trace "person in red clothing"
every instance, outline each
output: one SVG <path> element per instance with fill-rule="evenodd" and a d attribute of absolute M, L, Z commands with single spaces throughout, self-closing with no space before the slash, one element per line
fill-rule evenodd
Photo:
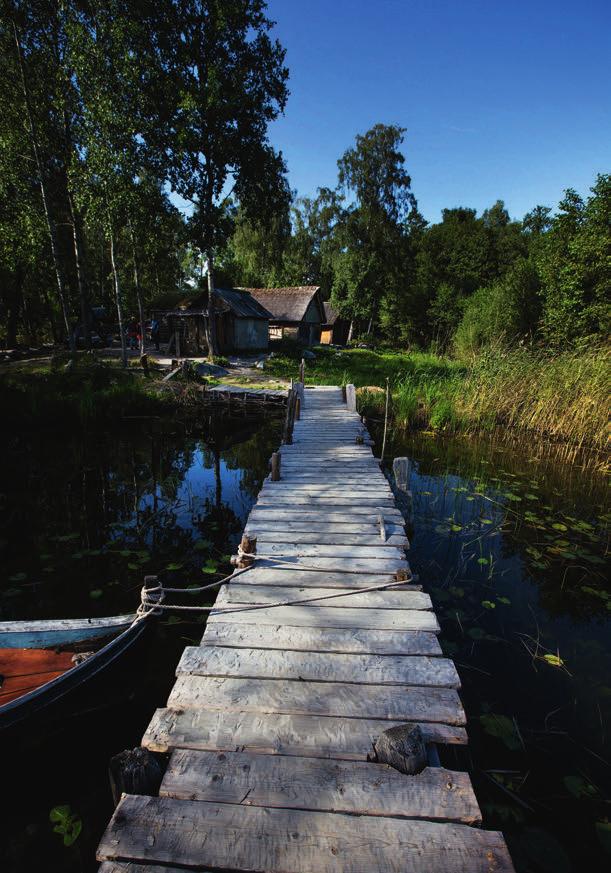
<path fill-rule="evenodd" d="M 135 317 L 132 317 L 128 323 L 127 334 L 129 346 L 132 349 L 138 349 L 138 337 L 139 329 L 138 324 Z"/>

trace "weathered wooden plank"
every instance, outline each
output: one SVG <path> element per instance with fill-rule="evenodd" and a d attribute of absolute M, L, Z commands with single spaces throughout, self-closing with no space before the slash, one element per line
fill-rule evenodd
<path fill-rule="evenodd" d="M 156 710 L 143 738 L 142 745 L 152 751 L 165 753 L 175 748 L 188 748 L 212 751 L 248 751 L 273 755 L 302 756 L 365 761 L 379 735 L 397 722 L 375 719 L 355 719 L 272 713 L 227 712 L 196 708 L 179 709 L 166 708 Z M 418 722 L 425 741 L 443 744 L 464 744 L 468 741 L 464 727 L 436 722 Z"/>
<path fill-rule="evenodd" d="M 456 691 L 448 688 L 429 688 L 406 686 L 374 686 L 343 683 L 281 680 L 202 677 L 193 675 L 179 675 L 168 699 L 168 705 L 175 708 L 203 708 L 222 711 L 294 714 L 379 719 L 398 721 L 430 721 L 464 726 L 465 716 Z"/>
<path fill-rule="evenodd" d="M 172 866 L 151 864 L 146 863 L 142 864 L 136 862 L 130 861 L 112 860 L 114 861 L 105 861 L 98 866 L 98 873 L 184 873 L 189 868 Z M 212 871 L 199 868 L 198 873 L 212 873 Z"/>
<path fill-rule="evenodd" d="M 454 823 L 433 823 L 420 820 L 359 816 L 288 809 L 264 808 L 239 804 L 223 804 L 124 794 L 98 847 L 98 861 L 118 858 L 235 870 L 237 863 L 242 870 L 274 873 L 420 873 L 512 873 L 513 868 L 501 834 Z"/>
<path fill-rule="evenodd" d="M 347 481 L 340 485 L 323 480 L 319 483 L 297 482 L 276 482 L 266 481 L 259 494 L 272 493 L 279 495 L 287 493 L 292 494 L 306 494 L 328 496 L 338 494 L 345 496 L 380 496 L 387 497 L 392 496 L 392 491 L 386 482 L 373 482 L 357 484 Z"/>
<path fill-rule="evenodd" d="M 263 567 L 256 564 L 247 572 L 239 576 L 240 584 L 251 585 L 280 585 L 285 586 L 308 587 L 348 588 L 352 589 L 368 587 L 394 581 L 396 577 L 391 572 L 371 573 L 355 573 L 320 570 L 308 570 L 278 565 L 271 567 Z"/>
<path fill-rule="evenodd" d="M 238 581 L 221 586 L 215 605 L 219 607 L 229 604 L 257 604 L 276 603 L 283 600 L 295 600 L 301 597 L 306 598 L 322 597 L 332 595 L 329 599 L 313 602 L 308 605 L 338 608 L 401 609 L 432 610 L 432 603 L 429 595 L 424 592 L 389 588 L 378 591 L 361 592 L 357 589 L 348 590 L 344 593 L 325 587 L 314 588 L 310 587 L 254 586 Z"/>
<path fill-rule="evenodd" d="M 377 524 L 378 512 L 377 507 L 369 508 L 355 507 L 355 511 L 351 512 L 349 508 L 335 511 L 327 507 L 303 507 L 295 510 L 289 507 L 276 508 L 272 505 L 257 505 L 250 512 L 249 523 L 257 524 L 278 521 L 327 522 L 331 524 L 343 524 L 364 523 Z M 405 523 L 403 517 L 397 508 L 384 508 L 382 513 L 386 523 L 394 523 L 400 525 Z"/>
<path fill-rule="evenodd" d="M 332 545 L 309 543 L 297 544 L 263 541 L 257 542 L 257 556 L 275 556 L 324 558 L 364 560 L 368 559 L 401 560 L 405 558 L 405 549 L 402 545 L 380 544 L 374 546 L 356 545 Z"/>
<path fill-rule="evenodd" d="M 359 535 L 366 537 L 374 535 L 380 536 L 380 527 L 379 522 L 366 519 L 362 522 L 330 523 L 321 519 L 308 521 L 297 520 L 293 518 L 286 520 L 258 520 L 250 518 L 244 532 L 256 531 L 276 539 L 282 536 L 282 541 L 292 541 L 290 534 L 312 536 L 318 534 L 354 536 Z M 388 536 L 405 536 L 405 527 L 402 523 L 385 522 L 385 526 Z"/>
<path fill-rule="evenodd" d="M 276 649 L 282 651 L 308 651 L 389 655 L 421 655 L 440 656 L 442 652 L 437 636 L 433 633 L 416 631 L 395 631 L 363 629 L 305 628 L 289 626 L 251 625 L 213 622 L 206 625 L 201 644 L 243 648 Z"/>
<path fill-rule="evenodd" d="M 208 677 L 224 677 L 258 679 L 298 680 L 320 682 L 353 683 L 359 685 L 404 685 L 437 688 L 460 688 L 460 681 L 452 660 L 422 656 L 355 654 L 334 654 L 318 652 L 282 652 L 271 650 L 198 646 L 187 646 L 184 651 L 176 670 L 177 675 L 194 675 Z"/>
<path fill-rule="evenodd" d="M 296 571 L 300 569 L 309 570 L 331 571 L 351 573 L 362 573 L 369 574 L 373 572 L 384 573 L 394 573 L 401 569 L 408 570 L 408 562 L 397 557 L 381 558 L 357 558 L 298 556 L 279 556 L 261 555 L 257 559 L 257 566 L 275 568 L 282 567 Z"/>
<path fill-rule="evenodd" d="M 405 549 L 409 547 L 409 542 L 405 534 L 396 534 L 390 533 L 386 530 L 387 536 L 385 540 L 381 539 L 379 525 L 377 531 L 372 525 L 368 533 L 353 534 L 340 531 L 333 532 L 313 531 L 307 531 L 260 528 L 247 526 L 245 532 L 256 536 L 259 545 L 266 543 L 284 543 L 289 542 L 294 545 L 310 544 L 314 545 L 363 546 L 393 546 Z"/>
<path fill-rule="evenodd" d="M 481 824 L 481 814 L 467 773 L 428 767 L 415 777 L 408 778 L 387 765 L 362 762 L 341 762 L 322 759 L 263 755 L 248 753 L 219 753 L 180 749 L 173 751 L 159 792 L 160 796 L 219 803 L 243 803 L 249 806 L 295 808 L 317 811 L 341 812 L 372 816 L 386 816 Z"/>
<path fill-rule="evenodd" d="M 258 506 L 266 504 L 276 507 L 289 507 L 302 506 L 311 508 L 317 506 L 324 508 L 343 507 L 350 508 L 354 514 L 360 509 L 366 511 L 375 508 L 390 509 L 394 507 L 394 499 L 381 497 L 369 498 L 360 496 L 355 498 L 345 497 L 341 495 L 335 496 L 330 496 L 298 494 L 275 495 L 266 493 L 261 493 L 258 498 Z"/>
<path fill-rule="evenodd" d="M 288 625 L 306 627 L 365 628 L 393 630 L 417 630 L 439 633 L 439 625 L 433 612 L 422 610 L 387 609 L 383 610 L 374 609 L 348 608 L 339 609 L 323 606 L 287 606 L 250 610 L 238 605 L 214 610 L 210 614 L 208 622 L 217 621 L 260 625 L 265 624 L 277 626 Z"/>

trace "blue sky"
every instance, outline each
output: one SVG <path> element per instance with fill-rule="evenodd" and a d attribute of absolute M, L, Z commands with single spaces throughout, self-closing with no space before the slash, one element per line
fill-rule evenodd
<path fill-rule="evenodd" d="M 611 172 L 611 2 L 550 0 L 444 0 L 269 0 L 269 15 L 278 22 L 275 31 L 287 51 L 291 93 L 284 116 L 271 126 L 271 140 L 287 159 L 290 184 L 301 194 L 314 194 L 317 187 L 336 185 L 336 159 L 353 143 L 355 135 L 378 122 L 399 124 L 407 129 L 404 152 L 420 209 L 429 221 L 440 220 L 442 208 L 463 205 L 481 209 L 502 198 L 512 216 L 518 218 L 538 203 L 555 207 L 566 186 L 586 195 L 598 172 Z"/>

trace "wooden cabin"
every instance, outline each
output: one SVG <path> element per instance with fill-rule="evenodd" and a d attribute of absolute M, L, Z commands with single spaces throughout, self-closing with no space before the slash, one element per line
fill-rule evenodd
<path fill-rule="evenodd" d="M 246 289 L 258 303 L 270 313 L 270 338 L 292 338 L 305 345 L 313 345 L 320 342 L 321 327 L 325 319 L 324 308 L 319 286 L 295 286 L 278 288 L 250 288 Z"/>
<path fill-rule="evenodd" d="M 341 318 L 337 312 L 329 302 L 324 302 L 325 321 L 322 326 L 320 344 L 326 344 L 345 345 L 348 339 L 350 324 L 348 320 Z"/>
<path fill-rule="evenodd" d="M 215 293 L 216 323 L 219 352 L 223 354 L 238 352 L 256 352 L 268 349 L 270 314 L 250 293 L 242 289 L 224 289 L 216 288 Z M 168 350 L 178 356 L 192 355 L 197 356 L 209 354 L 206 336 L 206 325 L 209 295 L 205 292 L 195 297 L 180 302 L 176 310 L 158 313 L 163 338 L 167 335 L 170 346 Z"/>

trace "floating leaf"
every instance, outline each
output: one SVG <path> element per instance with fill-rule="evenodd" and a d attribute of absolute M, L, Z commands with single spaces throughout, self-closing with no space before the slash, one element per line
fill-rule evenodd
<path fill-rule="evenodd" d="M 212 546 L 212 542 L 208 540 L 204 539 L 200 539 L 194 543 L 193 548 L 197 551 L 201 551 L 208 550 Z"/>
<path fill-rule="evenodd" d="M 202 572 L 208 574 L 212 574 L 216 573 L 217 569 L 217 565 L 215 561 L 210 558 L 201 568 Z"/>
<path fill-rule="evenodd" d="M 544 654 L 543 658 L 547 663 L 555 667 L 562 667 L 564 664 L 563 660 L 557 655 L 551 654 Z"/>
<path fill-rule="evenodd" d="M 531 501 L 535 501 L 539 499 L 538 496 L 532 493 L 527 493 L 524 495 L 527 500 Z"/>
<path fill-rule="evenodd" d="M 455 524 L 452 524 L 450 528 L 452 532 L 458 532 L 462 530 L 462 526 L 458 524 L 454 523 Z"/>
<path fill-rule="evenodd" d="M 92 589 L 94 590 L 90 590 L 89 595 L 90 598 L 95 600 L 100 599 L 103 595 L 103 590 L 101 589 Z"/>
<path fill-rule="evenodd" d="M 53 831 L 61 835 L 65 846 L 69 847 L 76 841 L 82 830 L 82 821 L 77 815 L 73 813 L 69 805 L 60 805 L 51 809 L 49 816 L 50 821 L 55 823 Z"/>
<path fill-rule="evenodd" d="M 479 718 L 481 724 L 486 733 L 502 741 L 507 748 L 512 751 L 518 751 L 522 746 L 521 742 L 517 734 L 514 722 L 506 716 L 492 713 L 488 714 L 482 715 Z"/>
<path fill-rule="evenodd" d="M 560 531 L 568 531 L 568 526 L 560 522 L 555 522 L 550 526 L 554 529 Z"/>
<path fill-rule="evenodd" d="M 570 775 L 563 778 L 563 782 L 569 793 L 578 798 L 597 795 L 596 789 L 580 775 Z"/>
<path fill-rule="evenodd" d="M 481 522 L 481 524 L 490 525 L 493 523 L 491 519 L 484 518 L 480 520 Z"/>
<path fill-rule="evenodd" d="M 510 599 L 506 597 L 502 596 L 496 597 L 498 602 L 505 605 L 510 605 L 511 603 Z"/>
<path fill-rule="evenodd" d="M 21 582 L 27 579 L 27 574 L 24 572 L 19 572 L 15 574 L 14 574 L 8 578 L 10 582 L 14 582 L 16 583 Z"/>
<path fill-rule="evenodd" d="M 595 825 L 597 837 L 606 854 L 611 854 L 611 823 L 607 821 L 597 821 Z"/>
<path fill-rule="evenodd" d="M 481 565 L 488 565 L 489 561 L 489 559 L 482 557 L 478 559 L 477 563 Z"/>
<path fill-rule="evenodd" d="M 503 495 L 504 496 L 509 500 L 513 502 L 520 502 L 523 500 L 520 496 L 510 492 L 508 492 Z"/>
<path fill-rule="evenodd" d="M 494 609 L 496 605 L 495 603 L 489 600 L 482 600 L 481 605 L 487 609 Z"/>
<path fill-rule="evenodd" d="M 128 569 L 133 570 L 138 570 L 140 569 L 140 565 L 137 563 L 129 562 L 127 566 L 128 566 Z"/>
<path fill-rule="evenodd" d="M 167 565 L 165 569 L 169 571 L 176 571 L 182 569 L 183 565 L 182 563 L 171 563 Z"/>

